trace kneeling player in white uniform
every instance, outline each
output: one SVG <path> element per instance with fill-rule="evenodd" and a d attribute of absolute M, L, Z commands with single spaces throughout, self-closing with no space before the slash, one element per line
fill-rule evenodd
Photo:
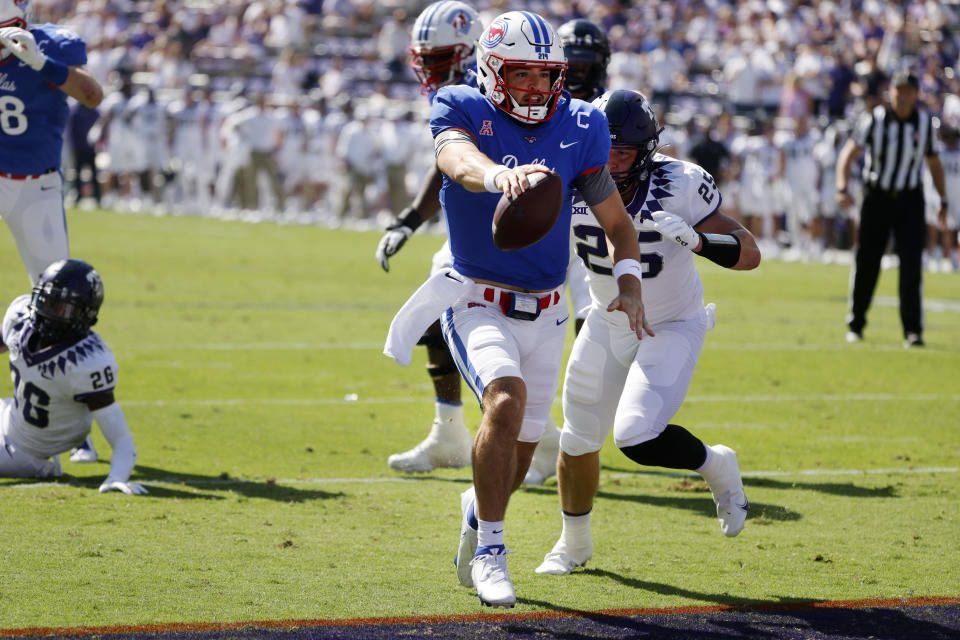
<path fill-rule="evenodd" d="M 593 305 L 571 352 L 563 387 L 563 424 L 558 479 L 563 521 L 562 535 L 536 572 L 563 575 L 593 556 L 590 515 L 599 481 L 599 451 L 612 427 L 617 447 L 628 457 L 642 465 L 695 470 L 703 476 L 712 490 L 723 533 L 735 537 L 742 529 L 748 510 L 735 451 L 722 445 L 709 447 L 681 426 L 669 423 L 684 401 L 708 329 L 713 325 L 713 305 L 704 308 L 702 283 L 694 263 L 694 252 L 724 267 L 741 270 L 756 268 L 761 258 L 754 237 L 737 222 L 719 211 L 721 197 L 712 177 L 699 166 L 656 153 L 660 128 L 652 109 L 640 92 L 619 90 L 606 94 L 593 103 L 607 114 L 613 144 L 608 165 L 637 230 L 643 256 L 643 301 L 654 335 L 640 341 L 621 314 L 606 312 L 606 301 L 618 291 L 605 236 L 589 208 L 581 201 L 574 204 L 572 234 L 578 253 L 586 264 Z"/>
<path fill-rule="evenodd" d="M 114 391 L 117 379 L 117 361 L 109 348 L 90 327 L 95 324 L 103 298 L 103 286 L 99 274 L 85 261 L 70 259 L 53 263 L 42 273 L 30 296 L 20 296 L 11 303 L 2 321 L 3 350 L 9 350 L 10 368 L 14 386 L 14 397 L 0 400 L 0 477 L 50 477 L 62 474 L 58 455 L 76 446 L 88 436 L 94 418 L 112 448 L 110 473 L 100 487 L 100 493 L 115 490 L 131 495 L 148 493 L 141 485 L 128 481 L 136 460 L 136 449 L 122 410 L 115 400 Z"/>

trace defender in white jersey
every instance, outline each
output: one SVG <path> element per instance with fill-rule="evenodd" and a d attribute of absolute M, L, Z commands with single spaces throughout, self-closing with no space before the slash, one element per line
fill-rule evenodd
<path fill-rule="evenodd" d="M 709 447 L 681 426 L 669 423 L 684 401 L 708 329 L 714 324 L 713 304 L 704 309 L 702 283 L 693 261 L 695 253 L 727 268 L 745 270 L 757 267 L 761 258 L 754 237 L 736 221 L 720 212 L 721 196 L 711 175 L 698 166 L 656 153 L 660 128 L 654 113 L 642 93 L 620 90 L 606 94 L 593 103 L 607 114 L 612 144 L 608 166 L 634 224 L 642 252 L 644 310 L 655 335 L 640 341 L 622 314 L 608 313 L 605 302 L 619 291 L 604 232 L 583 201 L 575 201 L 571 233 L 577 252 L 586 264 L 593 305 L 575 342 L 567 367 L 563 388 L 564 422 L 557 479 L 564 523 L 560 538 L 536 572 L 561 575 L 584 563 L 593 555 L 590 515 L 599 481 L 599 452 L 611 428 L 618 448 L 640 465 L 696 470 L 705 478 L 713 493 L 723 533 L 735 537 L 742 529 L 748 510 L 735 451 L 722 445 Z"/>
<path fill-rule="evenodd" d="M 944 178 L 946 193 L 946 207 L 941 206 L 933 228 L 940 230 L 943 251 L 953 271 L 960 271 L 960 256 L 958 256 L 958 230 L 960 230 L 960 130 L 955 126 L 948 124 L 942 124 L 941 131 L 942 147 L 940 151 L 940 157 L 944 170 Z"/>
<path fill-rule="evenodd" d="M 819 240 L 822 235 L 817 211 L 818 183 L 818 163 L 815 155 L 816 139 L 811 130 L 806 116 L 794 119 L 793 135 L 783 140 L 779 147 L 781 160 L 780 165 L 786 193 L 785 206 L 787 217 L 786 222 L 791 244 L 792 254 L 799 258 L 822 253 L 823 247 Z"/>
<path fill-rule="evenodd" d="M 42 273 L 31 295 L 20 296 L 11 303 L 2 321 L 2 349 L 9 350 L 10 368 L 14 386 L 14 397 L 0 400 L 0 477 L 46 477 L 62 475 L 58 455 L 85 441 L 95 418 L 112 449 L 110 473 L 100 487 L 100 492 L 117 490 L 130 495 L 147 493 L 141 485 L 128 481 L 136 460 L 136 449 L 122 410 L 115 401 L 114 390 L 117 380 L 117 361 L 109 348 L 90 327 L 95 324 L 103 298 L 103 285 L 98 273 L 83 260 L 69 259 L 53 263 Z"/>

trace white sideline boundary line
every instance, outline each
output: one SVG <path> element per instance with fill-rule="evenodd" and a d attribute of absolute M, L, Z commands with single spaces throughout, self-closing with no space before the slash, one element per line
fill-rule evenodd
<path fill-rule="evenodd" d="M 168 407 L 181 408 L 187 406 L 251 406 L 255 405 L 272 406 L 310 406 L 391 404 L 427 403 L 425 398 L 405 396 L 401 397 L 377 397 L 363 398 L 350 394 L 344 398 L 292 398 L 288 399 L 266 398 L 246 398 L 168 401 L 164 400 L 123 400 L 119 403 L 125 407 Z M 846 402 L 916 401 L 920 402 L 941 401 L 960 401 L 960 393 L 928 393 L 906 394 L 861 393 L 863 394 L 776 394 L 688 396 L 684 403 L 707 403 L 730 402 L 758 403 L 767 402 L 805 402 L 809 401 Z"/>
<path fill-rule="evenodd" d="M 791 471 L 775 470 L 758 471 L 742 473 L 744 478 L 856 476 L 915 474 L 950 474 L 960 472 L 959 467 L 920 467 L 916 468 L 846 469 L 811 469 Z M 439 479 L 428 475 L 418 477 L 402 476 L 383 478 L 329 478 L 277 479 L 271 482 L 277 485 L 316 485 L 406 483 L 420 483 L 433 479 Z M 267 484 L 267 480 L 257 479 L 213 479 L 184 481 L 172 478 L 168 480 L 136 481 L 146 486 L 218 486 L 227 487 L 234 485 L 253 483 L 258 484 Z M 649 472 L 640 471 L 633 473 L 601 473 L 601 479 L 626 479 L 634 477 L 699 477 L 695 473 Z M 11 485 L 0 488 L 21 489 L 53 488 L 62 486 L 77 487 L 97 487 L 100 482 L 92 483 L 70 482 L 61 483 L 47 482 Z M 449 481 L 444 478 L 438 480 Z"/>

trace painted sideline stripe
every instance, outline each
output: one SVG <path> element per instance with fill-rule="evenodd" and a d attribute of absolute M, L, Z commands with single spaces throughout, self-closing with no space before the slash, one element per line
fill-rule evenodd
<path fill-rule="evenodd" d="M 401 397 L 365 397 L 361 399 L 358 394 L 348 394 L 343 398 L 292 398 L 288 399 L 268 398 L 248 398 L 189 400 L 122 400 L 122 406 L 174 407 L 193 406 L 234 406 L 255 405 L 278 406 L 313 406 L 359 404 L 392 404 L 427 403 L 425 398 L 405 396 Z M 925 402 L 946 400 L 951 401 L 960 401 L 960 393 L 926 393 L 904 394 L 868 393 L 858 394 L 816 394 L 705 395 L 687 397 L 684 403 L 749 402 L 790 402 L 815 401 L 841 402 L 858 401 L 916 401 Z"/>
<path fill-rule="evenodd" d="M 491 613 L 338 619 L 277 620 L 232 622 L 167 623 L 89 627 L 35 627 L 16 629 L 0 629 L 0 637 L 18 637 L 64 635 L 89 635 L 129 633 L 197 632 L 240 629 L 245 627 L 286 629 L 298 627 L 345 627 L 483 622 L 504 622 L 528 620 L 608 616 L 613 617 L 675 615 L 754 611 L 781 612 L 827 609 L 849 609 L 907 607 L 960 604 L 960 596 L 929 596 L 925 597 L 784 603 L 775 602 L 740 605 L 699 605 L 680 607 L 627 608 L 598 610 L 548 611 L 495 614 Z"/>
<path fill-rule="evenodd" d="M 233 478 L 218 479 L 182 480 L 175 476 L 164 480 L 134 480 L 145 486 L 226 486 L 250 483 L 273 483 L 281 485 L 411 483 L 419 483 L 437 477 L 429 475 L 371 478 L 310 478 L 274 479 L 270 480 Z M 960 472 L 959 467 L 918 467 L 914 468 L 851 469 L 813 469 L 789 471 L 777 470 L 744 472 L 741 477 L 750 478 L 783 477 L 802 476 L 807 477 L 845 475 L 948 474 Z M 627 479 L 635 477 L 700 477 L 695 473 L 663 472 L 638 471 L 634 472 L 614 473 L 601 473 L 601 479 Z M 99 486 L 99 482 L 75 482 L 46 482 L 0 485 L 0 488 L 19 489 L 48 488 L 57 486 L 88 487 Z"/>

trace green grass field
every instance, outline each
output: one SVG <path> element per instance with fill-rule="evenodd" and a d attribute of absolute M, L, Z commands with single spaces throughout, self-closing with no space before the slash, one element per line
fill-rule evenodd
<path fill-rule="evenodd" d="M 403 480 L 385 465 L 388 454 L 409 448 L 425 434 L 432 418 L 432 392 L 419 349 L 409 370 L 380 354 L 390 317 L 425 276 L 440 236 L 412 238 L 385 275 L 372 257 L 379 234 L 198 219 L 70 212 L 71 252 L 93 263 L 105 278 L 106 300 L 98 327 L 121 363 L 118 394 L 140 452 L 134 478 L 149 486 L 148 497 L 96 493 L 108 464 L 66 464 L 61 482 L 0 481 L 0 522 L 5 560 L 0 564 L 0 628 L 329 618 L 474 613 L 482 610 L 474 594 L 457 583 L 452 562 L 459 531 L 459 494 L 471 480 L 468 469 Z M 560 531 L 555 484 L 518 491 L 508 512 L 507 535 L 519 611 L 617 608 L 960 595 L 960 533 L 958 482 L 960 447 L 960 275 L 925 275 L 926 349 L 903 350 L 896 306 L 896 271 L 884 271 L 863 344 L 843 342 L 848 267 L 767 262 L 751 273 L 731 273 L 700 260 L 708 300 L 718 303 L 718 326 L 709 336 L 687 401 L 676 420 L 710 443 L 722 442 L 738 449 L 752 509 L 745 531 L 735 540 L 721 536 L 706 486 L 676 474 L 642 473 L 609 443 L 603 453 L 604 474 L 594 516 L 595 554 L 587 569 L 568 577 L 538 576 L 533 571 Z M 0 232 L 0 289 L 6 301 L 27 290 L 27 281 L 8 232 Z M 480 414 L 472 400 L 465 403 L 469 424 L 476 425 Z M 95 428 L 95 440 L 104 458 L 110 449 Z"/>

